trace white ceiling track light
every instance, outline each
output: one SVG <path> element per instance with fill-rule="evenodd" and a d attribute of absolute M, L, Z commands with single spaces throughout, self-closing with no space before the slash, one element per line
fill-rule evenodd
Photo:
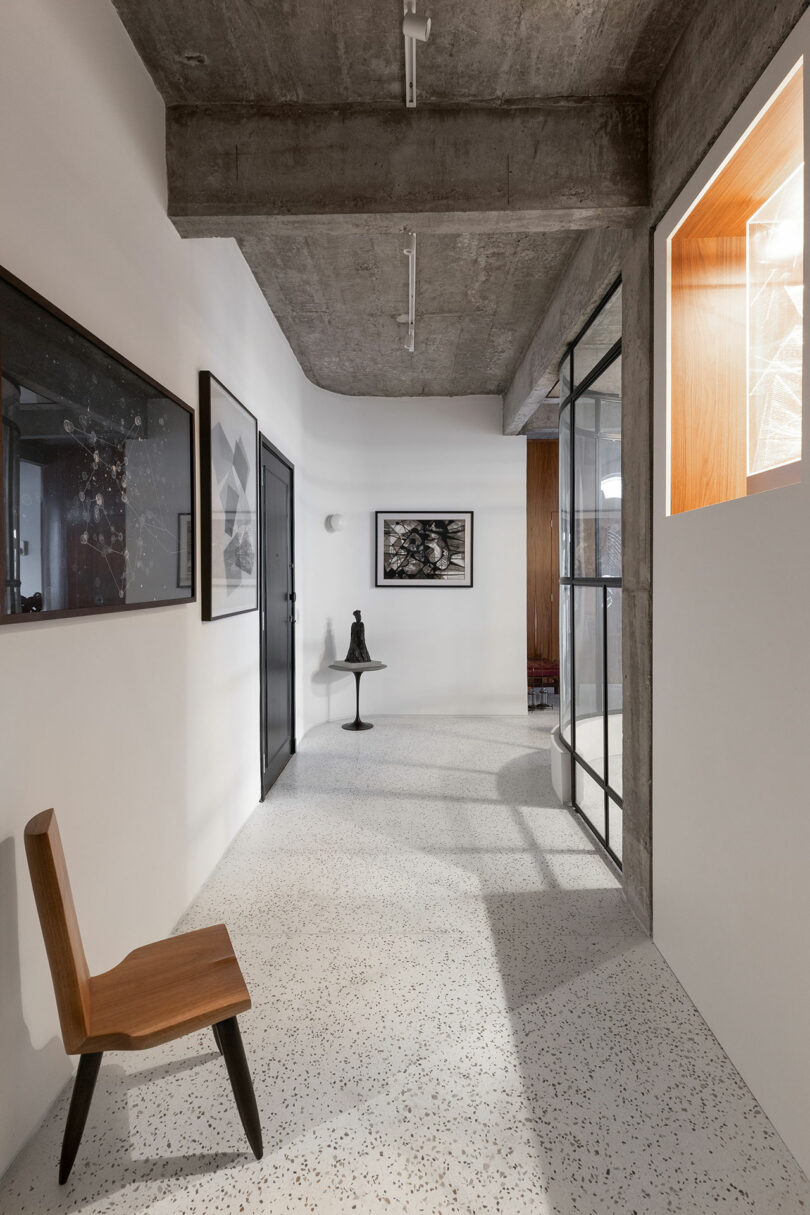
<path fill-rule="evenodd" d="M 415 302 L 416 280 L 416 232 L 406 230 L 406 241 L 403 251 L 408 260 L 408 308 L 407 319 L 408 330 L 404 348 L 413 354 L 415 347 Z"/>
<path fill-rule="evenodd" d="M 416 105 L 416 42 L 428 42 L 431 29 L 431 17 L 421 17 L 416 14 L 416 0 L 404 0 L 404 11 L 402 27 L 404 38 L 406 94 L 406 107 L 413 109 Z"/>

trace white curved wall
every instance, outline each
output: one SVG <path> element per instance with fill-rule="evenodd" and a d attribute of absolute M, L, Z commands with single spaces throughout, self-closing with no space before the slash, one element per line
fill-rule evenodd
<path fill-rule="evenodd" d="M 500 397 L 390 399 L 339 397 L 310 386 L 306 412 L 306 481 L 297 503 L 307 542 L 305 581 L 299 588 L 303 629 L 303 710 L 306 723 L 354 717 L 354 678 L 327 670 L 329 661 L 345 658 L 354 608 L 363 610 L 370 653 L 390 665 L 387 671 L 363 677 L 362 709 L 372 721 L 377 714 L 497 714 L 526 712 L 526 439 L 503 436 Z M 374 510 L 474 510 L 474 585 L 471 589 L 374 587 Z M 345 515 L 345 531 L 328 533 L 324 519 L 333 512 Z"/>

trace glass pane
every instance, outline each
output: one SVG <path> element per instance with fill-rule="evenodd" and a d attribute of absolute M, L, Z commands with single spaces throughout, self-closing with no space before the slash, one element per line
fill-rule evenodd
<path fill-rule="evenodd" d="M 561 577 L 569 577 L 571 572 L 570 567 L 570 541 L 571 537 L 570 498 L 570 424 L 571 406 L 566 406 L 560 414 L 559 437 L 559 533 L 560 553 L 559 564 Z"/>
<path fill-rule="evenodd" d="M 578 342 L 574 350 L 574 382 L 577 387 L 615 344 L 621 338 L 622 328 L 621 285 L 596 316 Z"/>
<path fill-rule="evenodd" d="M 562 738 L 570 744 L 571 740 L 571 682 L 570 619 L 571 586 L 564 585 L 559 587 L 560 595 L 560 629 L 559 642 L 560 664 L 560 728 Z"/>
<path fill-rule="evenodd" d="M 748 374 L 748 476 L 801 460 L 802 406 L 804 165 L 800 166 L 747 222 Z"/>
<path fill-rule="evenodd" d="M 190 599 L 193 594 L 190 560 L 193 553 L 192 414 L 55 314 L 4 281 L 0 285 L 0 330 L 2 334 L 2 423 L 6 580 L 3 610 L 10 616 L 69 610 L 82 611 Z"/>
<path fill-rule="evenodd" d="M 608 845 L 621 863 L 622 857 L 622 825 L 623 819 L 622 810 L 610 797 L 608 801 L 609 828 Z"/>
<path fill-rule="evenodd" d="M 604 841 L 606 828 L 605 819 L 605 794 L 601 787 L 576 763 L 576 789 L 575 793 L 576 805 L 587 817 L 599 835 Z"/>
<path fill-rule="evenodd" d="M 576 545 L 575 558 L 575 575 L 581 577 L 621 577 L 621 514 L 622 492 L 621 457 L 621 357 L 609 366 L 598 380 L 575 404 L 576 441 L 574 470 L 576 511 L 575 526 Z"/>
<path fill-rule="evenodd" d="M 606 589 L 607 601 L 607 677 L 608 731 L 608 763 L 607 776 L 609 785 L 621 796 L 623 791 L 622 776 L 623 726 L 622 705 L 622 591 L 614 586 Z"/>
<path fill-rule="evenodd" d="M 592 578 L 596 576 L 597 465 L 594 400 L 589 396 L 578 399 L 575 404 L 574 473 L 575 503 L 574 532 L 575 537 L 574 576 Z"/>
<path fill-rule="evenodd" d="M 571 378 L 570 374 L 571 364 L 571 357 L 569 351 L 566 355 L 560 365 L 559 375 L 560 391 L 560 400 L 565 401 L 569 395 L 571 390 Z"/>
<path fill-rule="evenodd" d="M 621 520 L 622 498 L 621 443 L 621 378 L 622 362 L 620 356 L 605 372 L 589 392 L 595 399 L 597 423 L 598 503 L 597 567 L 599 577 L 621 577 Z"/>
<path fill-rule="evenodd" d="M 574 587 L 574 620 L 576 751 L 600 776 L 604 776 L 604 677 L 603 654 L 603 587 Z"/>

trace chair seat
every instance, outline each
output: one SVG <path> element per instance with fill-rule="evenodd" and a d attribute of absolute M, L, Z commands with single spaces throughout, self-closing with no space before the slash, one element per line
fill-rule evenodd
<path fill-rule="evenodd" d="M 134 950 L 114 968 L 89 980 L 89 1035 L 80 1048 L 81 1053 L 109 1050 L 136 1050 L 152 1047 L 242 1013 L 251 1007 L 251 1001 L 225 925 L 220 924 L 156 942 Z"/>

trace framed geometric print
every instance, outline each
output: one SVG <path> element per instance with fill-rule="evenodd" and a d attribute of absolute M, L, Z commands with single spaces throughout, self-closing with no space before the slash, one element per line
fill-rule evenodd
<path fill-rule="evenodd" d="M 208 621 L 258 610 L 258 430 L 256 417 L 207 370 L 200 374 L 202 608 L 202 618 Z"/>

